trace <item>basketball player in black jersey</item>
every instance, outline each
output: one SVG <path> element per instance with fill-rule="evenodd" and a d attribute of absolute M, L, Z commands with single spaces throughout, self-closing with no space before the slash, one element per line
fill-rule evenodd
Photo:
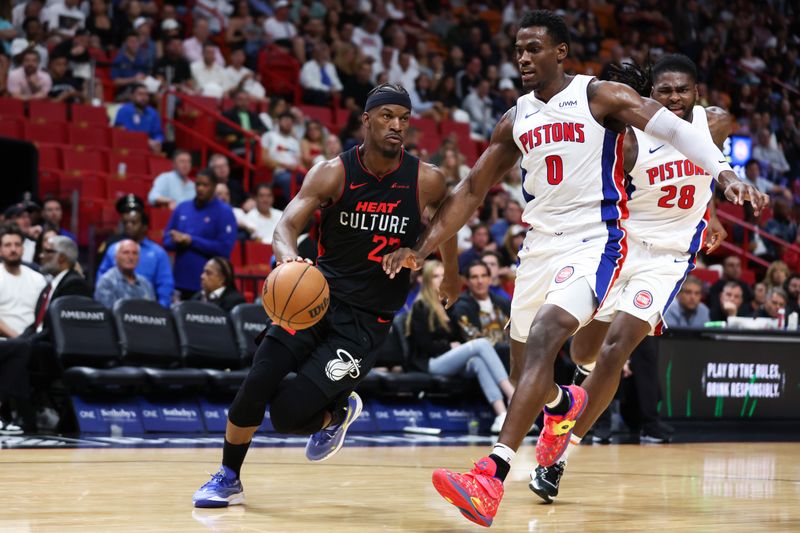
<path fill-rule="evenodd" d="M 279 263 L 305 260 L 298 256 L 297 238 L 316 210 L 322 208 L 318 266 L 328 281 L 332 301 L 324 318 L 312 328 L 293 332 L 274 325 L 269 327 L 255 355 L 253 365 L 229 410 L 221 468 L 193 497 L 195 507 L 225 507 L 245 502 L 239 473 L 251 440 L 261 423 L 268 403 L 273 426 L 279 433 L 311 435 L 305 453 L 310 461 L 322 461 L 334 455 L 342 446 L 348 426 L 360 415 L 362 404 L 354 389 L 374 365 L 376 349 L 387 336 L 394 315 L 406 301 L 409 284 L 409 270 L 389 278 L 382 268 L 382 256 L 398 248 L 414 246 L 423 229 L 422 212 L 432 216 L 448 192 L 444 175 L 434 166 L 423 163 L 403 150 L 403 136 L 409 124 L 411 105 L 407 91 L 398 85 L 383 84 L 370 91 L 362 118 L 366 131 L 364 144 L 314 166 L 307 175 L 299 193 L 287 206 L 276 228 L 272 245 Z M 457 249 L 454 237 L 440 247 L 446 271 L 441 295 L 454 303 L 461 288 L 457 270 Z M 283 380 L 291 372 L 298 373 L 295 379 Z"/>

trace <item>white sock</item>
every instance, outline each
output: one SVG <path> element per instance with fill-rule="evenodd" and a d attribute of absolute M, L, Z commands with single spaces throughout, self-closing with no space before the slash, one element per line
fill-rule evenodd
<path fill-rule="evenodd" d="M 509 447 L 505 445 L 500 443 L 496 443 L 493 448 L 491 453 L 497 456 L 506 462 L 506 463 L 510 464 L 517 453 Z"/>
<path fill-rule="evenodd" d="M 564 392 L 562 388 L 558 386 L 558 393 L 556 398 L 552 401 L 546 404 L 546 407 L 551 408 L 555 408 L 561 401 L 563 397 Z"/>
<path fill-rule="evenodd" d="M 566 462 L 571 451 L 572 451 L 579 447 L 582 437 L 579 437 L 573 433 L 570 438 L 570 441 L 565 451 L 560 460 Z"/>
<path fill-rule="evenodd" d="M 577 366 L 580 372 L 588 376 L 591 372 L 592 372 L 596 365 L 596 362 L 592 362 L 592 363 L 584 365 L 577 365 Z"/>

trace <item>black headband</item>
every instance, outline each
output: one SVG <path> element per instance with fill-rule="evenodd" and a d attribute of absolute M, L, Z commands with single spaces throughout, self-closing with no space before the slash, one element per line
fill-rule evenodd
<path fill-rule="evenodd" d="M 408 108 L 410 111 L 412 108 L 410 98 L 408 94 L 392 91 L 376 92 L 368 97 L 365 107 L 365 113 L 375 107 L 382 105 L 399 105 Z"/>

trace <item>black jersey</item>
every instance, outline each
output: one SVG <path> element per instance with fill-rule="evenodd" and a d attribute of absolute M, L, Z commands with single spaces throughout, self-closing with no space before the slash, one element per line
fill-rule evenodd
<path fill-rule="evenodd" d="M 405 303 L 409 288 L 409 270 L 403 269 L 391 280 L 382 268 L 381 257 L 401 247 L 414 247 L 422 230 L 418 193 L 419 160 L 402 150 L 398 168 L 379 178 L 367 170 L 362 163 L 357 146 L 340 155 L 345 171 L 343 190 L 338 201 L 322 210 L 320 230 L 318 266 L 328 281 L 333 296 L 355 307 L 371 311 L 380 315 L 395 314 Z"/>

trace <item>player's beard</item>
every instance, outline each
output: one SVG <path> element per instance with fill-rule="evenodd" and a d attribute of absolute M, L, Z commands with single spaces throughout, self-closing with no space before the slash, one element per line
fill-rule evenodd
<path fill-rule="evenodd" d="M 383 147 L 381 151 L 382 151 L 382 156 L 387 159 L 391 159 L 395 158 L 400 154 L 401 146 L 396 147 L 398 148 Z"/>

